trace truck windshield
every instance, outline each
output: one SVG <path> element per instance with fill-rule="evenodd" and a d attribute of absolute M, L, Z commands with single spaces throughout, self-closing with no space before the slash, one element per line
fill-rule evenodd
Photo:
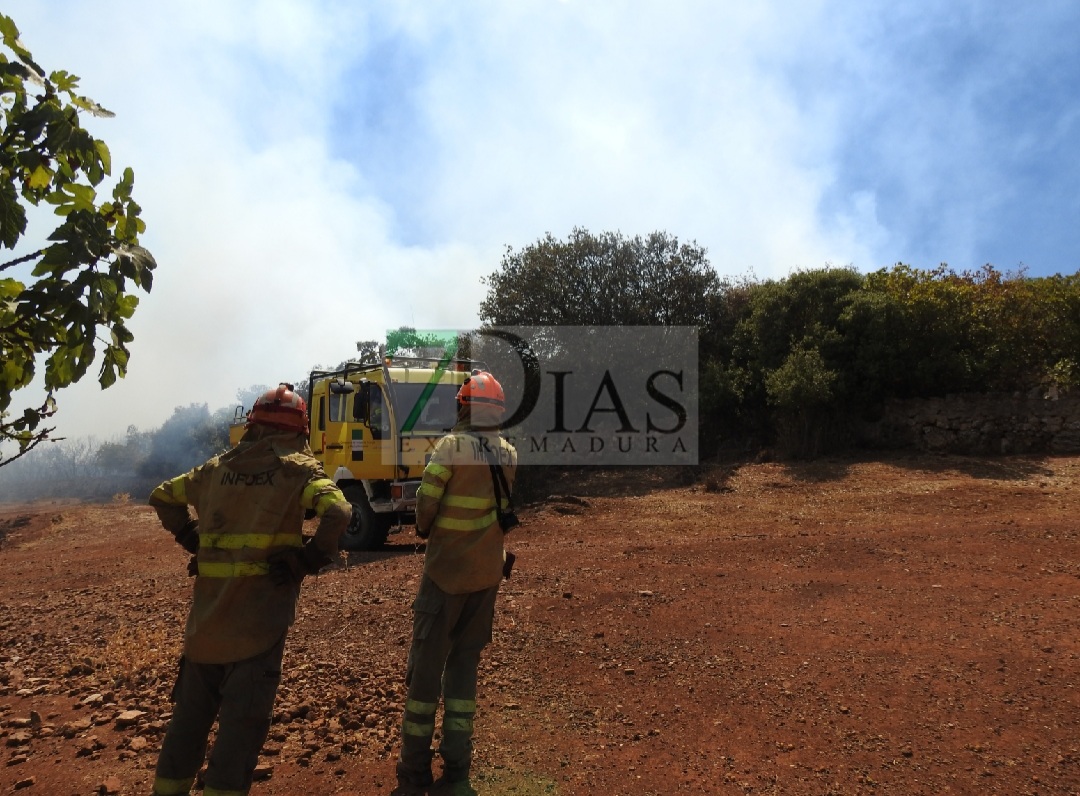
<path fill-rule="evenodd" d="M 438 384 L 420 407 L 411 429 L 412 432 L 435 432 L 444 433 L 450 431 L 455 424 L 457 415 L 455 396 L 460 386 L 452 384 Z M 427 385 L 418 383 L 396 383 L 394 385 L 394 394 L 397 404 L 395 412 L 399 430 L 403 430 L 414 410 L 421 402 Z"/>

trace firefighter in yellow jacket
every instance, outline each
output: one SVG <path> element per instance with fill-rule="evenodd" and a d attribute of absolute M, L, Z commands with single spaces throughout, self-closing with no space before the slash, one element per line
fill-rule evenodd
<path fill-rule="evenodd" d="M 474 371 L 458 392 L 458 421 L 451 433 L 439 440 L 425 469 L 417 496 L 416 530 L 427 542 L 423 575 L 414 604 L 413 634 L 406 675 L 408 691 L 402 728 L 402 745 L 397 770 L 400 793 L 431 784 L 432 741 L 440 695 L 443 703 L 442 730 L 438 753 L 443 759 L 443 781 L 469 791 L 468 778 L 471 763 L 473 724 L 476 707 L 477 670 L 482 650 L 491 639 L 495 603 L 506 560 L 496 494 L 502 499 L 500 509 L 507 509 L 517 465 L 517 451 L 496 432 L 504 411 L 504 390 L 490 373 Z"/>
<path fill-rule="evenodd" d="M 162 745 L 153 786 L 155 796 L 188 794 L 205 757 L 210 729 L 217 719 L 218 733 L 206 767 L 204 796 L 241 796 L 249 791 L 260 750 L 269 730 L 288 628 L 294 621 L 301 580 L 331 561 L 351 514 L 351 506 L 311 454 L 306 442 L 307 414 L 305 402 L 284 384 L 260 397 L 250 412 L 244 436 L 235 447 L 185 474 L 160 484 L 149 498 L 162 524 L 193 557 L 188 572 L 197 575 L 186 628 L 180 670 L 173 692 L 174 711 Z M 321 517 L 314 536 L 305 543 L 301 532 L 306 511 Z M 194 506 L 196 518 L 191 518 L 187 506 Z"/>

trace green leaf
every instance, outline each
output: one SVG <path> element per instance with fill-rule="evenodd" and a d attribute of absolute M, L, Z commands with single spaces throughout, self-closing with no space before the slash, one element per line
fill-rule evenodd
<path fill-rule="evenodd" d="M 129 359 L 129 353 L 125 347 L 122 346 L 110 347 L 110 352 L 113 356 L 113 359 L 120 372 L 121 376 L 125 373 Z"/>
<path fill-rule="evenodd" d="M 25 210 L 18 202 L 18 196 L 14 186 L 10 183 L 0 184 L 0 243 L 4 248 L 13 249 L 21 237 L 25 233 L 27 221 Z"/>
<path fill-rule="evenodd" d="M 21 282 L 12 278 L 4 278 L 0 280 L 0 299 L 12 299 L 18 297 L 25 289 L 25 285 Z"/>
<path fill-rule="evenodd" d="M 30 52 L 25 48 L 19 39 L 19 32 L 14 22 L 10 17 L 0 14 L 0 23 L 2 27 L 4 44 L 10 48 L 23 63 L 34 71 L 39 80 L 44 80 L 45 72 L 32 59 Z"/>
<path fill-rule="evenodd" d="M 18 30 L 13 20 L 7 15 L 0 13 L 0 34 L 2 34 L 3 40 L 5 45 L 12 47 L 14 42 L 17 42 L 19 34 Z"/>
<path fill-rule="evenodd" d="M 32 276 L 43 276 L 50 273 L 55 274 L 61 274 L 78 265 L 69 248 L 61 244 L 55 244 L 47 247 L 43 252 L 42 256 L 32 272 Z"/>
<path fill-rule="evenodd" d="M 5 359 L 0 370 L 0 389 L 7 395 L 30 381 L 33 376 L 33 369 L 32 362 L 28 360 L 18 361 L 14 359 Z"/>
<path fill-rule="evenodd" d="M 75 351 L 67 347 L 60 347 L 47 359 L 45 375 L 45 385 L 48 390 L 57 389 L 67 386 L 72 382 L 75 372 Z"/>
<path fill-rule="evenodd" d="M 65 192 L 69 193 L 73 200 L 76 209 L 80 210 L 95 211 L 97 206 L 95 206 L 96 192 L 91 186 L 76 184 L 72 184 L 64 187 Z"/>
<path fill-rule="evenodd" d="M 117 313 L 120 317 L 127 318 L 132 317 L 139 303 L 139 299 L 136 295 L 126 294 L 118 297 L 115 303 Z"/>
<path fill-rule="evenodd" d="M 118 203 L 126 200 L 130 200 L 131 193 L 134 182 L 134 175 L 133 171 L 130 167 L 126 167 L 121 178 L 118 182 L 113 191 L 113 197 Z"/>
<path fill-rule="evenodd" d="M 74 91 L 78 86 L 79 82 L 79 78 L 64 70 L 60 70 L 50 73 L 50 79 L 56 86 L 59 91 L 68 92 Z"/>
<path fill-rule="evenodd" d="M 50 170 L 43 166 L 38 166 L 31 174 L 27 185 L 36 190 L 40 190 L 48 187 L 52 180 L 53 174 Z"/>
<path fill-rule="evenodd" d="M 101 370 L 99 374 L 99 383 L 102 389 L 106 389 L 114 384 L 117 379 L 114 349 L 109 349 L 105 355 Z"/>
<path fill-rule="evenodd" d="M 123 325 L 118 323 L 113 328 L 111 332 L 113 343 L 118 346 L 123 346 L 135 339 L 127 328 Z"/>
<path fill-rule="evenodd" d="M 152 271 L 156 266 L 156 262 L 150 252 L 141 246 L 128 244 L 117 250 L 117 262 L 120 272 L 133 279 L 135 283 L 149 293 L 152 286 Z"/>
<path fill-rule="evenodd" d="M 115 113 L 111 112 L 92 100 L 82 96 L 72 95 L 72 103 L 81 108 L 89 112 L 96 117 L 107 118 L 115 117 Z"/>
<path fill-rule="evenodd" d="M 100 140 L 95 140 L 94 145 L 96 151 L 99 159 L 106 174 L 111 174 L 112 166 L 111 152 L 105 142 Z"/>

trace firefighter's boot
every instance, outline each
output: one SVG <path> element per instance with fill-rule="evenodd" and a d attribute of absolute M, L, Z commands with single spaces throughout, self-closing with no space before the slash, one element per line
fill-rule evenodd
<path fill-rule="evenodd" d="M 396 771 L 399 783 L 423 788 L 431 785 L 434 779 L 431 772 L 432 750 L 431 745 L 434 732 L 437 703 L 407 699 L 402 729 L 402 746 Z"/>
<path fill-rule="evenodd" d="M 473 728 L 476 709 L 476 699 L 457 699 L 446 697 L 444 706 L 443 729 L 439 750 L 444 763 L 444 773 L 442 779 L 449 782 L 464 782 L 468 780 L 471 765 Z"/>

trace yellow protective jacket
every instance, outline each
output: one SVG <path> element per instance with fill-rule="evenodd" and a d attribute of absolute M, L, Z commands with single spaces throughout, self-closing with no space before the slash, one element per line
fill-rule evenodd
<path fill-rule="evenodd" d="M 255 426 L 248 431 L 237 446 L 184 474 L 160 484 L 149 498 L 165 528 L 175 534 L 190 520 L 187 505 L 194 506 L 198 520 L 198 573 L 185 633 L 184 656 L 197 663 L 226 663 L 240 661 L 266 651 L 281 638 L 293 622 L 299 590 L 295 585 L 276 586 L 268 576 L 267 558 L 277 551 L 301 547 L 305 510 L 312 510 L 321 518 L 313 542 L 329 555 L 336 555 L 339 539 L 351 517 L 351 506 L 312 455 L 302 435 Z"/>
<path fill-rule="evenodd" d="M 501 580 L 504 557 L 503 532 L 497 520 L 493 482 L 489 462 L 499 464 L 511 489 L 516 475 L 517 453 L 513 446 L 499 436 L 472 431 L 467 424 L 460 423 L 438 442 L 424 471 L 417 496 L 416 517 L 418 534 L 428 538 L 424 572 L 442 590 L 453 595 L 483 590 L 498 585 Z M 508 507 L 509 495 L 503 494 L 503 508 Z"/>

